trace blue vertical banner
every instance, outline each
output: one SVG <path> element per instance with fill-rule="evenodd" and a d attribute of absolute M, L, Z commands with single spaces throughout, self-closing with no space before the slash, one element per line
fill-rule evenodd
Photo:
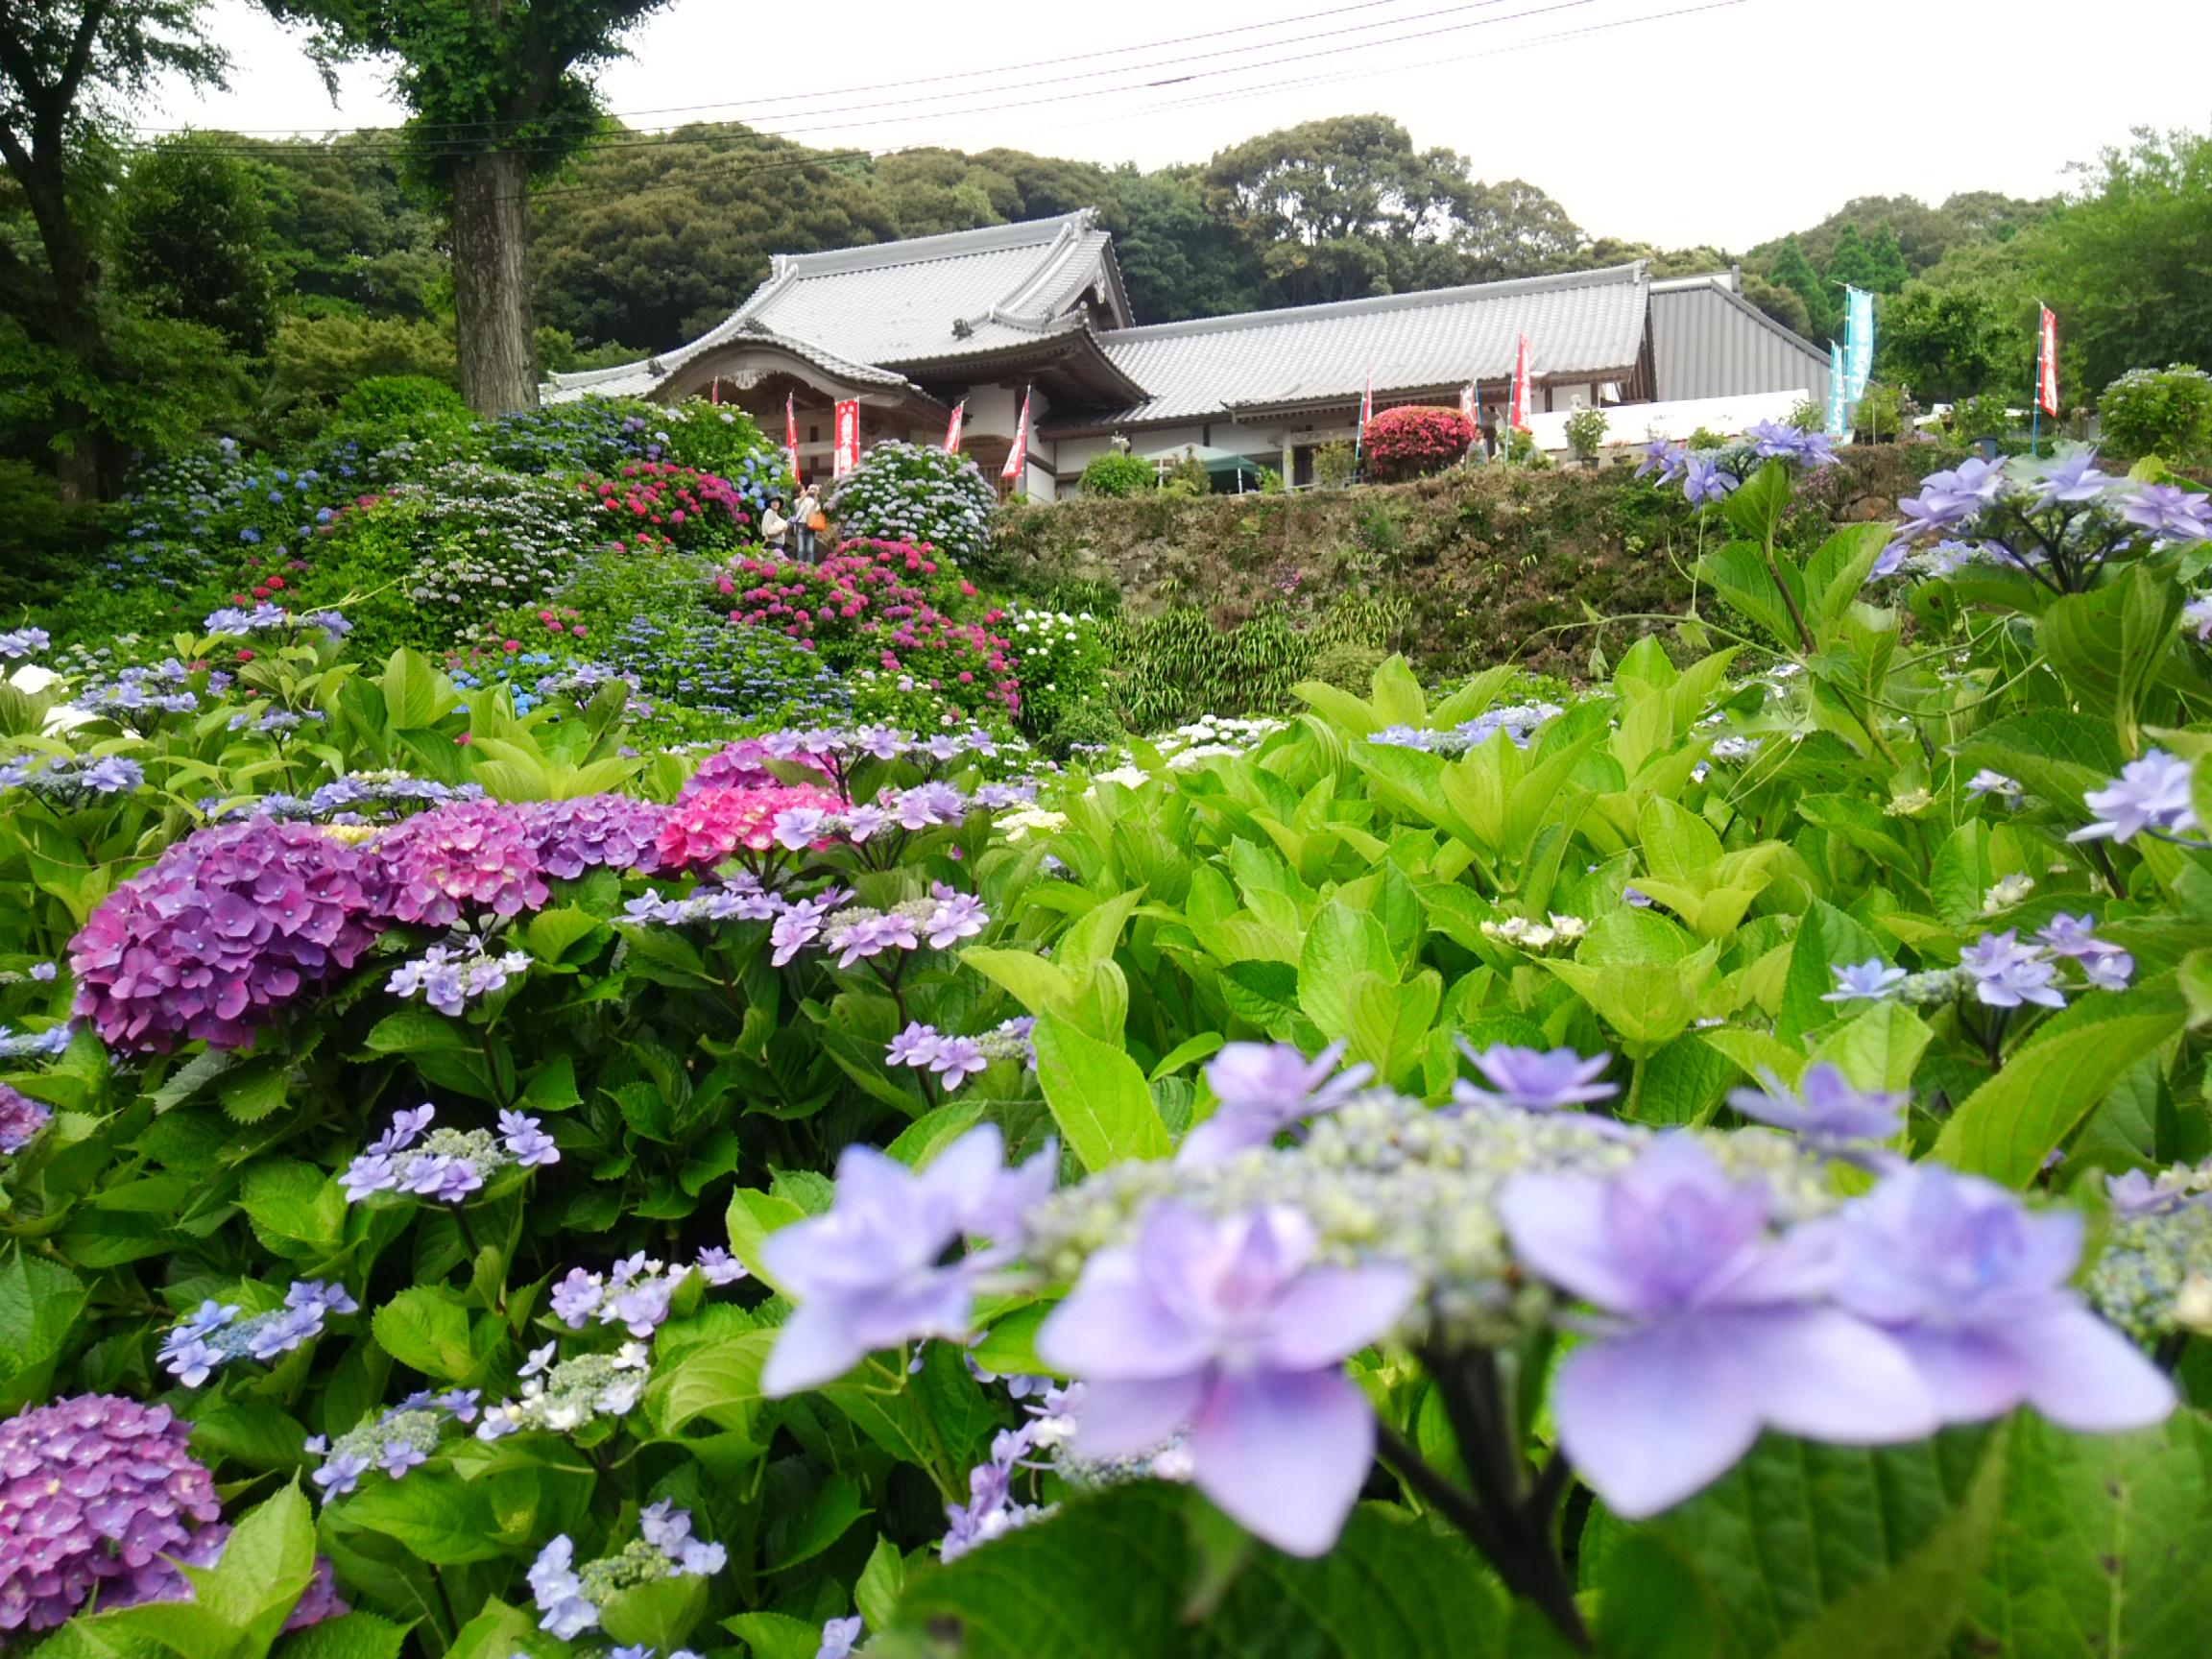
<path fill-rule="evenodd" d="M 1846 388 L 1846 397 L 1854 402 L 1864 394 L 1870 379 L 1874 349 L 1874 319 L 1873 293 L 1847 286 L 1846 350 L 1849 366 L 1849 382 Z"/>
<path fill-rule="evenodd" d="M 1847 434 L 1847 405 L 1846 385 L 1848 367 L 1844 348 L 1831 340 L 1830 382 L 1826 408 L 1825 430 L 1830 437 L 1842 438 Z"/>

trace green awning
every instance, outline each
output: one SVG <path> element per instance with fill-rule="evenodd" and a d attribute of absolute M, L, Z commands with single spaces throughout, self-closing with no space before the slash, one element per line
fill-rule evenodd
<path fill-rule="evenodd" d="M 1194 455 L 1211 474 L 1221 475 L 1242 472 L 1257 476 L 1263 465 L 1238 453 L 1213 446 L 1188 445 L 1146 454 L 1142 459 L 1170 465 L 1182 462 L 1189 455 Z"/>

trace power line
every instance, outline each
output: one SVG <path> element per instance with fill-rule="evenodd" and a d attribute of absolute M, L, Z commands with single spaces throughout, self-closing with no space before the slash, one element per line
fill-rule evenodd
<path fill-rule="evenodd" d="M 1166 80 L 1081 89 L 957 109 L 884 115 L 826 110 L 807 111 L 808 116 L 840 116 L 818 125 L 775 130 L 755 129 L 765 135 L 787 138 L 817 132 L 934 120 L 944 117 L 970 117 L 1153 89 L 1159 86 L 1243 74 L 1308 60 L 1399 46 L 1425 39 L 1542 16 L 1597 4 L 1599 0 L 1554 0 L 1521 12 L 1479 17 L 1342 46 L 1293 53 L 1273 60 L 1194 70 Z M 637 134 L 589 141 L 577 147 L 556 138 L 498 145 L 498 153 L 526 156 L 574 148 L 580 154 L 605 150 L 652 146 L 667 142 L 661 134 Z M 382 148 L 414 158 L 437 160 L 456 159 L 485 153 L 483 143 L 421 147 L 402 140 L 387 145 L 355 145 L 355 150 Z M 1394 24 L 1488 8 L 1504 0 L 1474 0 L 1473 4 L 1389 21 Z M 1005 87 L 961 96 L 976 96 L 1029 88 Z M 1146 65 L 1141 72 L 1173 65 Z M 877 108 L 872 104 L 857 108 L 863 111 Z"/>
<path fill-rule="evenodd" d="M 1424 62 L 1423 68 L 1503 56 L 1594 35 L 1746 5 L 1749 0 L 1707 0 L 1701 4 L 1606 21 L 1515 41 L 1505 45 Z M 1064 125 L 1093 125 L 1177 109 L 1219 104 L 1286 88 L 1403 72 L 1404 65 L 1388 64 L 1355 70 L 1224 89 L 1201 97 L 1169 101 Z M 745 168 L 746 176 L 801 169 L 818 158 L 842 158 L 899 154 L 855 150 L 808 152 L 806 156 Z M 530 193 L 531 201 L 545 197 L 602 194 L 629 188 L 625 183 L 608 182 L 555 186 Z M 715 162 L 704 158 L 670 168 L 661 178 L 701 180 L 722 171 Z M 661 138 L 656 142 L 673 145 L 707 141 Z"/>
<path fill-rule="evenodd" d="M 1311 22 L 1397 4 L 1402 0 L 1358 0 L 1354 4 L 1336 6 L 1288 18 L 1278 16 L 1190 36 L 1106 48 L 992 68 L 963 70 L 857 86 L 761 97 L 741 106 L 728 102 L 608 112 L 610 118 L 626 121 L 655 115 L 692 113 L 813 99 L 904 92 L 907 87 L 1006 75 L 1024 74 L 1032 70 L 1216 40 L 1230 36 L 1297 27 Z M 351 129 L 356 132 L 390 132 L 456 129 L 476 130 L 515 126 L 515 122 L 472 121 L 370 126 Z M 164 133 L 194 131 L 185 127 L 127 124 L 131 131 Z M 247 135 L 295 133 L 297 128 L 228 129 Z"/>

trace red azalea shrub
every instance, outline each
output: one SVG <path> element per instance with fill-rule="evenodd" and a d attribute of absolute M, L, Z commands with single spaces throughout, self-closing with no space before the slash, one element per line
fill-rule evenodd
<path fill-rule="evenodd" d="M 737 490 L 726 480 L 711 473 L 664 462 L 637 461 L 625 464 L 613 476 L 587 476 L 580 488 L 597 497 L 599 512 L 606 517 L 613 547 L 646 551 L 721 552 L 754 539 L 754 515 Z"/>
<path fill-rule="evenodd" d="M 974 621 L 962 618 L 976 590 L 928 545 L 875 539 L 841 542 L 836 553 L 816 566 L 777 560 L 739 558 L 716 581 L 717 595 L 733 625 L 776 628 L 839 668 L 872 667 L 926 685 L 958 706 L 978 711 L 994 705 L 1012 716 L 1021 709 L 1009 640 L 993 630 L 1005 613 L 993 608 Z"/>
<path fill-rule="evenodd" d="M 1362 445 L 1368 477 L 1377 482 L 1396 482 L 1440 472 L 1460 462 L 1477 438 L 1472 421 L 1455 409 L 1427 406 L 1407 406 L 1382 411 L 1370 420 L 1362 429 Z"/>

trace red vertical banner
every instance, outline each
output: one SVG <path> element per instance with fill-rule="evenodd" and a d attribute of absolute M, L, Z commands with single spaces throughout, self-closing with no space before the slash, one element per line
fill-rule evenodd
<path fill-rule="evenodd" d="M 837 401 L 834 414 L 833 477 L 841 477 L 857 466 L 860 445 L 859 429 L 859 402 L 855 399 Z"/>
<path fill-rule="evenodd" d="M 786 405 L 786 423 L 785 445 L 788 461 L 795 482 L 800 477 L 800 467 L 796 421 L 793 395 L 787 393 Z"/>
<path fill-rule="evenodd" d="M 2037 364 L 2037 404 L 2043 412 L 2056 416 L 2059 410 L 2056 361 L 2056 323 L 2055 313 L 2047 306 L 2040 306 L 2039 342 Z"/>
<path fill-rule="evenodd" d="M 1518 340 L 1511 392 L 1509 425 L 1512 430 L 1526 429 L 1529 397 L 1529 344 L 1527 335 L 1521 335 Z"/>
<path fill-rule="evenodd" d="M 960 447 L 964 423 L 965 398 L 953 407 L 949 421 L 944 447 L 948 453 L 957 453 Z"/>
<path fill-rule="evenodd" d="M 1013 445 L 1002 469 L 1002 480 L 1021 480 L 1023 476 L 1026 464 L 1026 452 L 1030 424 L 1030 394 L 1025 390 Z"/>

